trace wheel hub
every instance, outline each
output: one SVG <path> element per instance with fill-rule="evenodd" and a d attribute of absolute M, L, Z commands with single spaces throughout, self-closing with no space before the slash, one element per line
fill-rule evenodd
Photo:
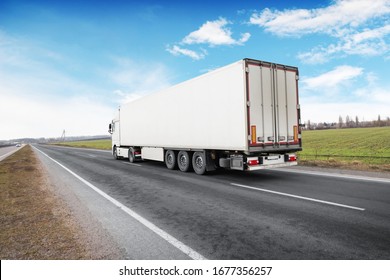
<path fill-rule="evenodd" d="M 187 166 L 187 160 L 185 156 L 183 155 L 180 157 L 180 161 L 181 165 L 185 166 L 186 164 Z"/>
<path fill-rule="evenodd" d="M 197 167 L 201 168 L 203 165 L 203 161 L 202 157 L 197 157 L 195 161 L 195 162 L 197 166 Z"/>

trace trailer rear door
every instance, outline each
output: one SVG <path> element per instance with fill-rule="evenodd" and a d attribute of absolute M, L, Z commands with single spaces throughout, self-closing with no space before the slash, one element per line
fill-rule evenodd
<path fill-rule="evenodd" d="M 248 145 L 250 151 L 256 151 L 289 150 L 293 151 L 300 150 L 301 145 L 300 140 L 300 115 L 298 97 L 298 68 L 292 67 L 253 60 L 246 60 L 247 99 L 248 113 Z"/>

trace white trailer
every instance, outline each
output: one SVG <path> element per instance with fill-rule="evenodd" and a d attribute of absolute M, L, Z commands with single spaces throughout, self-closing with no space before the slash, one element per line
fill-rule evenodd
<path fill-rule="evenodd" d="M 154 160 L 164 162 L 169 169 L 178 168 L 185 172 L 192 169 L 199 175 L 220 167 L 238 170 L 254 170 L 277 167 L 296 165 L 296 156 L 289 153 L 301 150 L 300 110 L 298 98 L 298 68 L 251 59 L 244 59 L 234 63 L 126 104 L 120 108 L 117 116 L 109 126 L 109 131 L 112 135 L 112 151 L 114 158 L 128 158 L 130 162 L 143 159 Z"/>

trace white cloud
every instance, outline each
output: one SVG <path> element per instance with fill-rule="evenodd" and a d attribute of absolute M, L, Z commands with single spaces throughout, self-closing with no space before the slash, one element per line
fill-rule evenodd
<path fill-rule="evenodd" d="M 390 2 L 387 0 L 335 0 L 332 4 L 325 8 L 309 9 L 293 9 L 281 11 L 266 9 L 259 13 L 254 13 L 250 19 L 250 23 L 263 27 L 270 32 L 282 36 L 299 36 L 312 33 L 326 33 L 338 37 L 349 28 L 354 28 L 374 18 L 388 15 L 390 12 Z"/>
<path fill-rule="evenodd" d="M 330 71 L 314 77 L 302 77 L 302 85 L 300 88 L 300 98 L 302 118 L 305 121 L 310 120 L 313 122 L 337 122 L 340 115 L 344 117 L 348 115 L 352 117 L 358 116 L 360 120 L 375 120 L 379 114 L 383 117 L 390 117 L 389 113 L 390 103 L 390 85 L 378 84 L 378 78 L 375 73 L 371 72 L 365 73 L 363 68 L 344 65 L 335 68 Z"/>
<path fill-rule="evenodd" d="M 280 36 L 292 36 L 299 37 L 310 34 L 320 34 L 331 36 L 335 42 L 325 46 L 321 45 L 313 48 L 309 51 L 300 52 L 297 57 L 304 63 L 314 64 L 326 62 L 336 57 L 347 55 L 352 55 L 373 56 L 387 54 L 390 48 L 385 39 L 390 33 L 390 28 L 388 20 L 390 13 L 390 0 L 336 0 L 326 7 L 314 9 L 289 9 L 284 11 L 265 9 L 259 13 L 253 13 L 250 19 L 250 23 L 262 27 L 267 31 Z"/>
<path fill-rule="evenodd" d="M 109 77 L 118 85 L 129 88 L 144 88 L 148 89 L 156 85 L 159 87 L 166 85 L 168 82 L 168 71 L 164 64 L 158 63 L 139 61 L 134 60 L 124 57 L 115 57 L 112 59 L 115 64 L 113 68 L 109 70 Z"/>
<path fill-rule="evenodd" d="M 307 52 L 299 53 L 297 57 L 304 63 L 313 64 L 326 62 L 335 57 L 343 54 L 369 56 L 382 55 L 388 52 L 390 47 L 386 42 L 384 38 L 390 33 L 390 25 L 386 25 L 381 27 L 372 29 L 366 29 L 360 32 L 354 32 L 346 35 L 340 38 L 338 44 L 331 44 L 326 47 L 318 46 Z"/>
<path fill-rule="evenodd" d="M 174 47 L 167 47 L 167 49 L 166 50 L 172 54 L 178 56 L 178 55 L 182 55 L 187 56 L 195 60 L 199 60 L 204 59 L 207 52 L 204 50 L 200 52 L 195 52 L 195 51 L 184 48 L 182 48 L 176 45 L 172 46 Z"/>
<path fill-rule="evenodd" d="M 181 42 L 176 44 L 171 47 L 167 46 L 166 50 L 176 56 L 182 55 L 187 56 L 195 60 L 199 60 L 204 59 L 207 54 L 206 50 L 201 48 L 198 52 L 181 46 L 186 45 L 205 44 L 210 47 L 221 46 L 225 45 L 230 46 L 239 45 L 243 45 L 250 39 L 251 35 L 250 33 L 243 33 L 240 38 L 236 39 L 232 37 L 233 34 L 231 30 L 228 25 L 233 23 L 221 17 L 217 20 L 213 21 L 208 21 L 205 23 L 198 29 L 190 33 L 181 40 Z"/>
<path fill-rule="evenodd" d="M 242 34 L 241 33 L 241 38 L 239 39 L 238 44 L 241 45 L 246 42 L 250 39 L 251 35 L 251 34 L 247 32 Z"/>
<path fill-rule="evenodd" d="M 389 107 L 390 109 L 390 88 L 386 88 L 380 87 L 371 82 L 371 85 L 357 89 L 354 93 L 354 95 L 360 98 L 368 101 L 368 103 L 372 102 L 376 102 L 378 104 L 386 105 L 388 109 Z M 390 117 L 390 114 L 389 109 L 387 113 Z"/>
<path fill-rule="evenodd" d="M 307 64 L 321 64 L 327 62 L 330 58 L 330 52 L 325 49 L 326 48 L 321 47 L 317 47 L 308 52 L 299 53 L 297 56 L 298 59 Z"/>
<path fill-rule="evenodd" d="M 363 74 L 363 68 L 358 67 L 354 67 L 346 65 L 342 65 L 337 67 L 330 71 L 315 77 L 311 77 L 307 78 L 303 77 L 302 80 L 303 86 L 306 90 L 311 89 L 321 90 L 325 88 L 335 88 L 340 85 L 348 81 L 350 81 L 359 76 Z"/>
<path fill-rule="evenodd" d="M 212 21 L 208 21 L 201 26 L 198 30 L 192 32 L 185 37 L 182 41 L 183 44 L 208 44 L 212 46 L 219 45 L 241 45 L 248 41 L 250 37 L 249 33 L 242 34 L 240 39 L 233 39 L 231 30 L 226 26 L 232 22 L 228 22 L 225 18 L 219 18 L 218 20 Z"/>
<path fill-rule="evenodd" d="M 377 39 L 381 39 L 390 33 L 390 24 L 385 25 L 385 26 L 374 29 L 367 29 L 362 32 L 352 35 L 351 38 L 354 42 L 356 44 L 366 41 L 374 40 Z"/>
<path fill-rule="evenodd" d="M 170 86 L 169 76 L 169 71 L 164 65 L 160 63 L 135 61 L 124 57 L 117 57 L 113 58 L 115 66 L 106 73 L 106 74 L 114 84 L 113 87 L 116 89 L 112 91 L 116 99 L 118 104 L 126 103 Z"/>
<path fill-rule="evenodd" d="M 390 32 L 390 24 L 378 28 L 370 29 L 366 29 L 361 32 L 356 32 L 344 37 L 343 40 L 343 45 L 341 46 L 341 50 L 348 54 L 374 55 L 380 55 L 385 53 L 389 50 L 389 46 L 387 44 L 384 39 Z"/>

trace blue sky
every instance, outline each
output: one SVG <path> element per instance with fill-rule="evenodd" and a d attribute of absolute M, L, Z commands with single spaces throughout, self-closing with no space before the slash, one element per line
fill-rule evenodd
<path fill-rule="evenodd" d="M 390 0 L 284 1 L 247 0 L 243 1 L 17 1 L 1 0 L 0 8 L 0 140 L 23 137 L 60 137 L 64 128 L 68 136 L 106 134 L 108 125 L 120 104 L 146 95 L 246 57 L 300 67 L 299 88 L 303 122 L 337 122 L 340 114 L 343 118 L 358 116 L 360 120 L 374 120 L 380 114 L 383 119 L 390 116 Z"/>

